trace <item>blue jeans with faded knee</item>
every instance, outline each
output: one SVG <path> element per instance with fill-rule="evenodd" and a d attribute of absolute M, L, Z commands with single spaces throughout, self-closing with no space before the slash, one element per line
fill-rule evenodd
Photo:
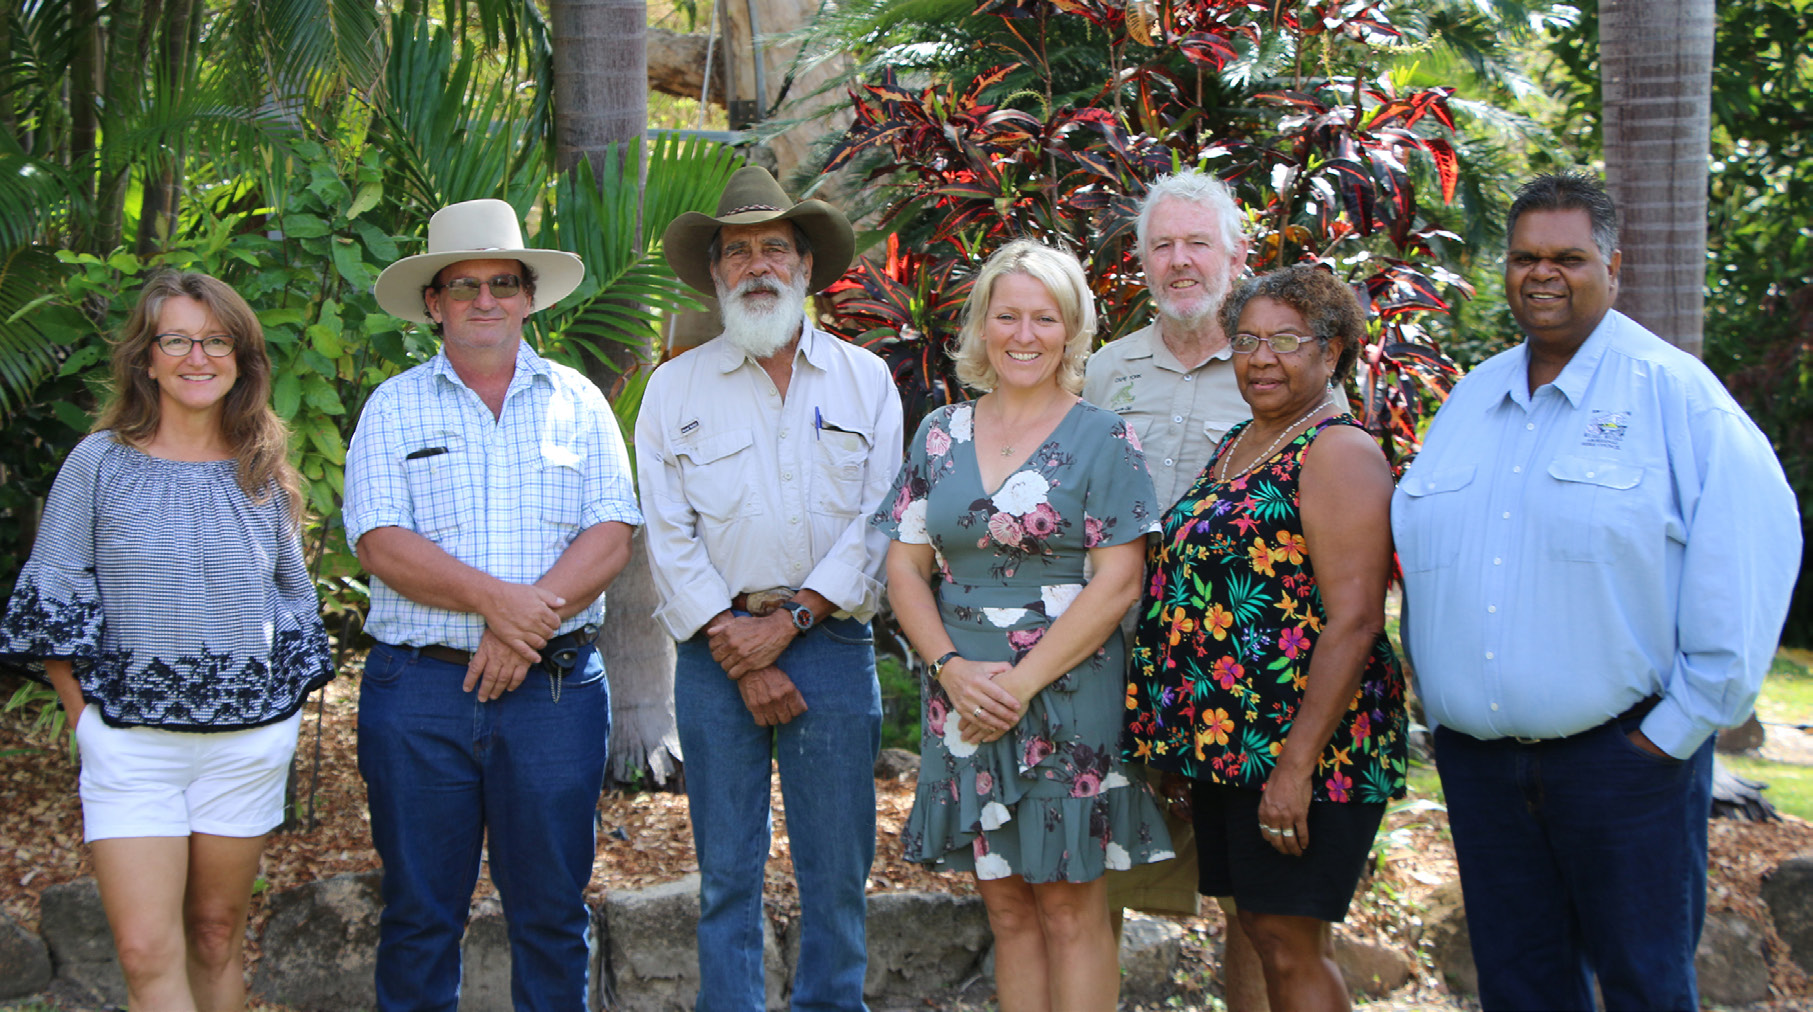
<path fill-rule="evenodd" d="M 583 649 L 555 700 L 544 668 L 534 665 L 518 688 L 486 703 L 460 688 L 467 668 L 382 643 L 372 650 L 361 685 L 358 736 L 359 767 L 368 789 L 373 840 L 384 867 L 376 980 L 377 1007 L 384 1012 L 456 1012 L 461 977 L 460 947 L 482 855 L 488 852 L 489 872 L 502 901 L 511 951 L 513 1005 L 519 1012 L 575 1012 L 587 1006 L 590 916 L 582 894 L 590 878 L 594 851 L 594 818 L 607 757 L 609 699 L 602 662 L 590 646 Z"/>
<path fill-rule="evenodd" d="M 738 688 L 713 658 L 704 633 L 679 645 L 675 681 L 676 709 L 695 844 L 701 875 L 699 1012 L 759 1012 L 764 1006 L 762 885 L 770 844 L 770 759 L 778 759 L 791 853 L 801 901 L 800 950 L 791 993 L 791 1009 L 860 1012 L 866 964 L 865 886 L 875 851 L 874 763 L 879 749 L 881 708 L 868 624 L 832 618 L 793 642 L 775 663 L 799 689 L 808 709 L 786 725 L 759 727 L 742 701 Z"/>
<path fill-rule="evenodd" d="M 1511 739 L 1481 741 L 1444 727 L 1435 732 L 1437 757 L 1459 868 L 1484 1009 L 1529 1009 L 1592 1010 L 1595 977 L 1610 1010 L 1698 1009 L 1694 955 L 1704 918 L 1712 753 L 1711 739 L 1685 761 L 1651 755 L 1627 739 L 1640 718 L 1622 718 L 1564 739 L 1522 745 Z"/>

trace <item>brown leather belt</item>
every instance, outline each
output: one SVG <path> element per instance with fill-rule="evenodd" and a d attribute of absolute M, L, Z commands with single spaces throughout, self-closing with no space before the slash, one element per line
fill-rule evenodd
<path fill-rule="evenodd" d="M 767 615 L 776 609 L 781 603 L 791 599 L 796 592 L 791 588 L 780 587 L 767 590 L 736 594 L 731 598 L 731 609 L 759 616 Z"/>

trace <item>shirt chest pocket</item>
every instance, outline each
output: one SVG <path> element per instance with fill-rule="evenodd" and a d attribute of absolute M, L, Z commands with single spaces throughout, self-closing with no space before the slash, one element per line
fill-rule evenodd
<path fill-rule="evenodd" d="M 545 523 L 574 529 L 579 525 L 583 504 L 584 475 L 582 466 L 584 457 L 569 447 L 543 445 L 541 461 L 534 488 L 536 499 L 529 505 Z"/>
<path fill-rule="evenodd" d="M 708 521 L 723 523 L 735 518 L 758 515 L 762 512 L 761 496 L 751 494 L 757 464 L 752 432 L 744 430 L 698 439 L 675 446 L 673 451 L 680 464 L 683 495 L 696 514 Z"/>
<path fill-rule="evenodd" d="M 1405 522 L 1396 526 L 1400 535 L 1396 544 L 1401 565 L 1406 572 L 1422 572 L 1436 569 L 1453 562 L 1456 554 L 1452 543 L 1446 543 L 1445 532 L 1464 530 L 1477 521 L 1465 515 L 1468 497 L 1460 494 L 1473 483 L 1476 471 L 1474 464 L 1408 474 L 1400 485 L 1400 490 L 1406 497 Z"/>
<path fill-rule="evenodd" d="M 1546 541 L 1547 552 L 1555 559 L 1571 562 L 1614 563 L 1660 534 L 1661 517 L 1648 518 L 1656 532 L 1646 532 L 1644 467 L 1616 461 L 1569 455 L 1556 457 L 1548 467 L 1553 498 L 1543 524 L 1552 534 Z"/>
<path fill-rule="evenodd" d="M 427 447 L 407 455 L 402 463 L 411 499 L 415 531 L 439 543 L 462 526 L 469 487 L 463 467 L 465 450 L 463 440 L 449 433 L 430 436 Z"/>
<path fill-rule="evenodd" d="M 854 430 L 818 429 L 814 440 L 811 508 L 815 511 L 850 518 L 861 510 L 863 491 L 872 438 L 870 433 Z"/>

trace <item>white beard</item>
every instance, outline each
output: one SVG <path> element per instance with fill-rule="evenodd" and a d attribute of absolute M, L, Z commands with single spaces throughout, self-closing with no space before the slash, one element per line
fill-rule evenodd
<path fill-rule="evenodd" d="M 1218 313 L 1222 303 L 1231 288 L 1231 279 L 1225 274 L 1215 274 L 1203 279 L 1203 292 L 1206 297 L 1199 299 L 1186 310 L 1176 305 L 1170 298 L 1168 289 L 1160 288 L 1152 290 L 1153 303 L 1160 315 L 1167 320 L 1192 330 Z"/>
<path fill-rule="evenodd" d="M 732 292 L 714 275 L 726 339 L 753 358 L 764 359 L 774 354 L 801 333 L 807 282 L 802 270 L 790 285 L 783 285 L 771 278 L 747 278 Z M 774 292 L 778 295 L 767 308 L 755 308 L 743 298 L 751 292 Z"/>

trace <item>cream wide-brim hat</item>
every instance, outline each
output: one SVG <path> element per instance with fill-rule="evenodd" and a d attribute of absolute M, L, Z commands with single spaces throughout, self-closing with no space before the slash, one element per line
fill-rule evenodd
<path fill-rule="evenodd" d="M 716 217 L 697 212 L 685 212 L 668 225 L 663 237 L 663 255 L 678 277 L 697 291 L 716 298 L 717 293 L 709 262 L 709 244 L 725 225 L 751 225 L 774 221 L 789 221 L 798 225 L 806 234 L 812 248 L 813 265 L 807 292 L 819 292 L 841 278 L 853 260 L 855 244 L 852 228 L 845 214 L 823 201 L 811 199 L 795 203 L 767 170 L 758 166 L 744 166 L 731 176 L 721 197 Z"/>
<path fill-rule="evenodd" d="M 479 199 L 452 204 L 436 212 L 428 222 L 427 252 L 402 259 L 383 269 L 372 289 L 379 306 L 388 314 L 418 323 L 430 323 L 422 292 L 445 266 L 467 260 L 512 259 L 523 262 L 537 274 L 531 313 L 550 307 L 572 293 L 584 279 L 584 264 L 576 254 L 558 250 L 525 248 L 516 209 L 501 199 Z"/>

